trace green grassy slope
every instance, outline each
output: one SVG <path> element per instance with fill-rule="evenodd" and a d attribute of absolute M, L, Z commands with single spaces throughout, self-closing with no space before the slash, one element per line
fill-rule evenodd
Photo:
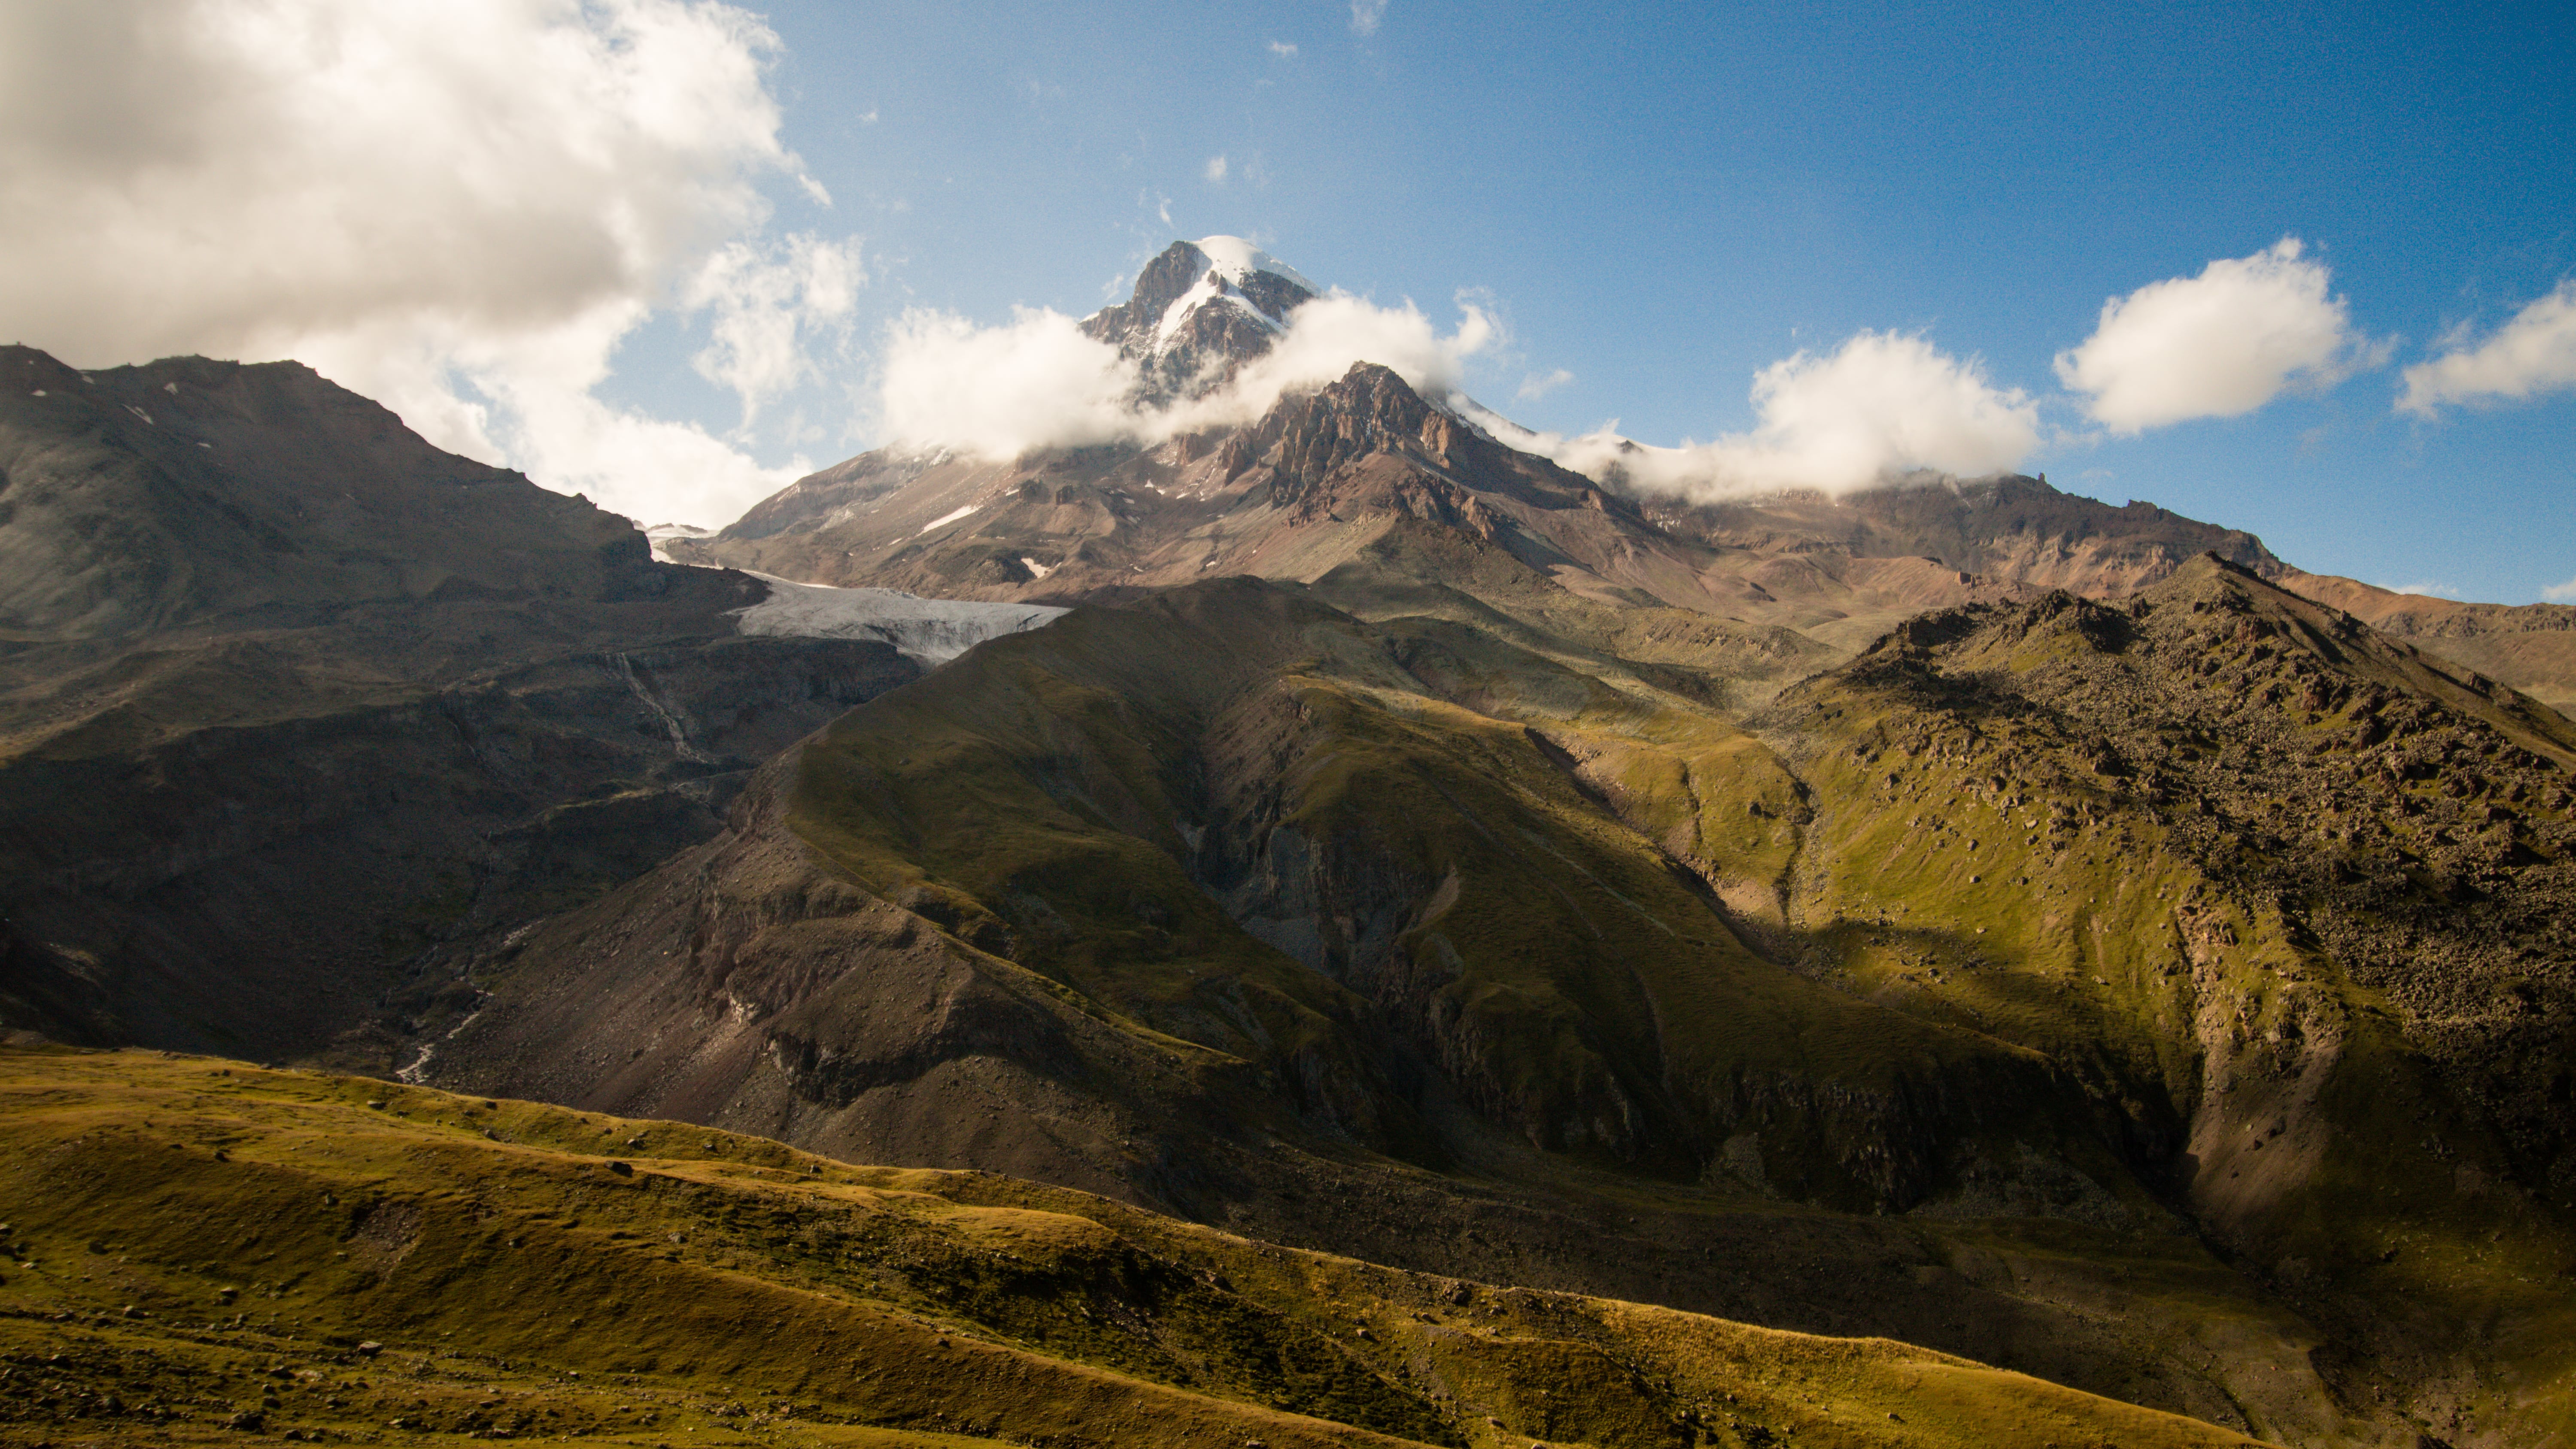
<path fill-rule="evenodd" d="M 1783 897 L 1819 975 L 1911 1013 L 1971 1025 L 2044 1053 L 2128 1108 L 2139 1161 L 2165 1163 L 2167 1191 L 2225 1253 L 2340 1340 L 2320 1366 L 2351 1401 L 2413 1402 L 2419 1424 L 2464 1439 L 2543 1443 L 2576 1430 L 2573 1159 L 2563 1098 L 2575 1010 L 2564 924 L 2576 896 L 2567 721 L 2506 691 L 2462 684 L 2407 648 L 2233 569 L 2204 560 L 2121 608 L 2057 601 L 1919 620 L 1849 670 L 1793 691 L 1776 723 L 1815 805 Z M 2046 1199 L 2048 1181 L 1998 1164 L 1978 1196 L 1989 1211 Z"/>
<path fill-rule="evenodd" d="M 1418 1157 L 1403 1098 L 1358 1044 L 1381 1013 L 1484 1114 L 1531 1144 L 1684 1182 L 1700 1178 L 1728 1135 L 1773 1129 L 1775 1175 L 1797 1195 L 1854 1207 L 1912 1205 L 1938 1186 L 1948 1138 L 1981 1132 L 2080 1145 L 2089 1133 L 2035 1059 L 1960 1029 L 1853 1001 L 1760 960 L 1658 848 L 1598 806 L 1531 720 L 1628 731 L 1704 769 L 1761 769 L 1765 751 L 1717 720 L 1653 707 L 1474 632 L 1422 624 L 1372 631 L 1283 589 L 1238 581 L 1206 586 L 1134 611 L 1081 614 L 846 717 L 805 749 L 790 823 L 872 893 L 935 902 L 953 933 L 1053 978 L 1126 1018 L 1321 1087 L 1299 1105 L 1380 1150 Z"/>
<path fill-rule="evenodd" d="M 2224 1431 L 1886 1341 L 1817 1339 L 1612 1301 L 1489 1287 L 1272 1247 L 1068 1192 L 986 1175 L 856 1168 L 730 1133 L 155 1053 L 0 1049 L 0 1207 L 12 1260 L 0 1274 L 0 1440 L 438 1443 L 469 1436 L 654 1444 L 1461 1445 L 2194 1446 L 2251 1443 Z"/>

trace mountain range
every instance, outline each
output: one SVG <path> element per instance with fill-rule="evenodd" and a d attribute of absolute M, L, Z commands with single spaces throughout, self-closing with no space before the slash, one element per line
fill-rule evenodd
<path fill-rule="evenodd" d="M 1514 449 L 1470 405 L 1366 361 L 1239 424 L 1009 458 L 895 444 L 806 477 L 712 534 L 631 524 L 424 444 L 388 413 L 297 367 L 179 360 L 84 374 L 19 348 L 0 353 L 0 1013 L 26 1093 L 163 1068 L 33 1043 L 204 1053 L 280 1064 L 257 1091 L 332 1095 L 362 1072 L 443 1125 L 502 1111 L 552 1144 L 601 1114 L 653 1141 L 775 1142 L 875 1173 L 868 1186 L 1103 1223 L 1155 1263 L 1348 1263 L 1359 1368 L 1273 1391 L 1206 1355 L 1294 1352 L 1177 1299 L 1088 1248 L 1043 1274 L 1127 1328 L 1040 1355 L 1402 1441 L 1470 1444 L 1943 1443 L 1887 1379 L 1818 1384 L 1809 1422 L 1711 1410 L 1772 1372 L 1685 1394 L 1629 1340 L 1521 1316 L 1489 1333 L 1515 1365 L 1429 1385 L 1451 1283 L 1978 1362 L 2139 1419 L 2063 1431 L 2114 1443 L 2539 1444 L 2576 1431 L 2576 937 L 2576 610 L 2426 600 L 2296 569 L 2247 533 L 2010 477 L 1688 503 Z M 1209 397 L 1263 358 L 1323 289 L 1244 243 L 1175 243 L 1083 331 L 1135 364 L 1139 415 Z M 1147 1442 L 990 1411 L 937 1422 L 834 1389 L 857 1422 L 1018 1442 Z M 952 1273 L 921 1292 L 1027 1353 L 1041 1342 Z M 453 1151 L 402 1180 L 419 1203 L 501 1169 Z M 1616 1378 L 1650 1386 L 1645 1409 L 1558 1411 Z M 102 1202 L 47 1217 L 45 1231 L 109 1241 Z M 829 1292 L 905 1309 L 845 1259 Z M 171 1087 L 95 1113 L 192 1112 Z"/>

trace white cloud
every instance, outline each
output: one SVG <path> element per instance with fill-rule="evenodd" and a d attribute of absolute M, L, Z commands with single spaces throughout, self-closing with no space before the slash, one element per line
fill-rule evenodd
<path fill-rule="evenodd" d="M 2572 578 L 2565 583 L 2544 587 L 2541 591 L 2543 599 L 2554 602 L 2576 602 L 2576 578 Z"/>
<path fill-rule="evenodd" d="M 701 369 L 739 394 L 747 420 L 800 368 L 791 351 L 860 282 L 854 245 L 805 236 L 760 245 L 767 178 L 822 195 L 778 142 L 779 111 L 762 74 L 777 40 L 750 13 L 706 0 L 87 0 L 81 5 L 0 7 L 0 295 L 0 331 L 89 367 L 186 352 L 250 359 L 296 357 L 386 404 L 439 445 L 523 467 L 550 487 L 580 488 L 625 513 L 719 522 L 790 478 L 690 425 L 658 421 L 600 403 L 594 393 L 619 342 L 664 306 L 701 307 L 714 319 Z"/>
<path fill-rule="evenodd" d="M 2456 586 L 2428 580 L 2409 584 L 2388 586 L 2390 592 L 2406 595 L 2457 599 L 2462 591 Z"/>
<path fill-rule="evenodd" d="M 734 392 L 741 401 L 743 427 L 749 429 L 762 404 L 794 389 L 815 372 L 806 344 L 814 332 L 843 332 L 866 279 L 857 239 L 834 243 L 809 232 L 787 237 L 782 245 L 765 249 L 738 240 L 717 250 L 684 285 L 680 299 L 687 308 L 713 312 L 710 344 L 691 359 L 700 375 Z"/>
<path fill-rule="evenodd" d="M 1525 401 L 1535 400 L 1575 380 L 1575 375 L 1568 370 L 1560 368 L 1543 375 L 1532 374 L 1524 378 L 1516 391 L 1516 398 Z"/>
<path fill-rule="evenodd" d="M 1124 440 L 1151 444 L 1181 432 L 1240 424 L 1256 419 L 1289 394 L 1321 388 L 1363 360 L 1387 366 L 1430 397 L 1446 396 L 1458 387 L 1466 360 L 1501 341 L 1501 330 L 1486 307 L 1462 293 L 1459 326 L 1446 336 L 1410 302 L 1391 308 L 1333 291 L 1298 308 L 1268 353 L 1241 368 L 1228 384 L 1202 397 L 1159 409 L 1135 406 L 1140 369 L 1111 347 L 1082 335 L 1074 319 L 1051 311 L 1019 310 L 1008 325 L 984 327 L 948 314 L 914 310 L 888 330 L 876 385 L 881 435 L 916 446 L 948 446 L 999 460 L 1034 449 Z"/>
<path fill-rule="evenodd" d="M 1299 48 L 1296 44 L 1273 40 L 1268 43 L 1268 50 L 1274 57 L 1285 60 L 1292 60 L 1298 57 Z"/>
<path fill-rule="evenodd" d="M 2399 410 L 2430 417 L 2443 405 L 2506 399 L 2520 401 L 2547 392 L 2576 389 L 2576 278 L 2523 308 L 2501 328 L 2474 346 L 2454 345 L 2433 360 L 2409 366 L 2403 373 L 2404 390 L 2396 405 Z"/>
<path fill-rule="evenodd" d="M 1794 489 L 1842 492 L 1888 482 L 1917 471 L 1979 477 L 2015 468 L 2041 445 L 2037 406 L 2021 389 L 1996 389 L 1977 362 L 1949 357 L 1917 334 L 1862 331 L 1825 356 L 1802 351 L 1757 372 L 1750 392 L 1757 419 L 1752 431 L 1674 448 L 1643 445 L 1617 435 L 1615 423 L 1576 437 L 1524 430 L 1486 412 L 1477 419 L 1505 442 L 1547 455 L 1590 476 L 1702 500 Z"/>
<path fill-rule="evenodd" d="M 1135 406 L 1138 368 L 1057 312 L 1022 310 L 1005 326 L 980 326 L 951 315 L 915 310 L 888 330 L 877 384 L 879 430 L 890 442 L 954 448 L 1002 461 L 1038 448 L 1122 441 L 1150 444 L 1180 433 L 1254 421 L 1285 397 L 1329 384 L 1362 360 L 1388 366 L 1428 398 L 1444 401 L 1511 445 L 1556 458 L 1581 472 L 1654 490 L 1713 497 L 1786 489 L 1850 490 L 1925 470 L 1975 477 L 2015 467 L 2041 444 L 2036 405 L 2020 390 L 1994 388 L 1978 364 L 1949 357 L 1916 335 L 1862 332 L 1829 355 L 1796 354 L 1758 373 L 1751 391 L 1760 422 L 1750 433 L 1678 448 L 1640 446 L 1606 429 L 1577 437 L 1530 432 L 1475 404 L 1459 391 L 1468 361 L 1508 343 L 1503 328 L 1479 293 L 1458 295 L 1459 325 L 1446 335 L 1411 302 L 1389 308 L 1336 290 L 1298 308 L 1272 349 L 1208 395 L 1154 410 Z"/>
<path fill-rule="evenodd" d="M 919 445 L 943 445 L 1006 460 L 1038 447 L 1088 445 L 1134 434 L 1139 421 L 1127 405 L 1138 375 L 1113 347 L 1081 334 L 1074 319 L 1052 311 L 1020 309 L 1008 326 L 980 327 L 953 315 L 915 309 L 888 327 L 877 382 L 879 424 L 886 438 Z"/>
<path fill-rule="evenodd" d="M 1353 33 L 1364 37 L 1375 34 L 1381 25 L 1387 6 L 1387 0 L 1350 0 L 1350 27 Z"/>
<path fill-rule="evenodd" d="M 2351 328 L 2346 301 L 2328 295 L 2329 273 L 2322 264 L 2303 258 L 2303 245 L 2296 237 L 2249 257 L 2211 261 L 2197 277 L 2165 279 L 2104 303 L 2096 331 L 2081 345 L 2056 357 L 2056 374 L 2070 390 L 2090 395 L 2086 409 L 2095 420 L 2124 435 L 2195 418 L 2237 416 L 2259 407 L 2294 383 L 2328 387 L 2370 359 L 2367 342 Z"/>
<path fill-rule="evenodd" d="M 1229 170 L 1229 163 L 1226 155 L 1220 154 L 1209 159 L 1203 169 L 1203 177 L 1209 184 L 1222 184 L 1226 181 Z"/>

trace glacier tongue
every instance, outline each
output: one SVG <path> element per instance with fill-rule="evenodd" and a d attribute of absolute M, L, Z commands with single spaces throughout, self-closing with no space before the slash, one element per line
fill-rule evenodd
<path fill-rule="evenodd" d="M 942 664 L 986 640 L 1038 627 L 1067 612 L 1064 608 L 1030 604 L 931 599 L 896 590 L 873 588 L 840 588 L 795 582 L 755 572 L 771 589 L 768 599 L 734 612 L 739 632 L 746 635 L 877 639 L 926 664 Z"/>

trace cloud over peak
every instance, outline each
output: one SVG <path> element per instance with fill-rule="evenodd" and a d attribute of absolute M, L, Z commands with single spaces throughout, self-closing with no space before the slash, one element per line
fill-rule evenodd
<path fill-rule="evenodd" d="M 2351 325 L 2346 300 L 2328 295 L 2329 269 L 2304 255 L 2304 244 L 2293 236 L 2249 257 L 2211 261 L 2197 277 L 2166 279 L 2105 302 L 2093 335 L 2055 359 L 2056 375 L 2069 390 L 2086 395 L 2087 414 L 2116 433 L 2130 434 L 2191 419 L 2236 416 L 2253 411 L 2293 385 L 2329 386 L 2369 360 L 2369 344 Z"/>
<path fill-rule="evenodd" d="M 1123 441 L 1151 444 L 1181 433 L 1255 421 L 1289 393 L 1322 387 L 1362 360 L 1386 365 L 1428 396 L 1443 397 L 1460 385 L 1465 361 L 1501 340 L 1501 327 L 1471 293 L 1460 295 L 1460 323 L 1446 336 L 1410 301 L 1392 308 L 1334 290 L 1295 308 L 1268 352 L 1242 366 L 1227 384 L 1202 397 L 1162 407 L 1140 405 L 1141 363 L 1080 332 L 1077 320 L 1051 310 L 1017 308 L 1010 323 L 983 327 L 950 313 L 910 311 L 888 329 L 875 385 L 879 431 L 890 442 L 919 447 L 942 446 L 1004 461 L 1035 449 Z"/>

